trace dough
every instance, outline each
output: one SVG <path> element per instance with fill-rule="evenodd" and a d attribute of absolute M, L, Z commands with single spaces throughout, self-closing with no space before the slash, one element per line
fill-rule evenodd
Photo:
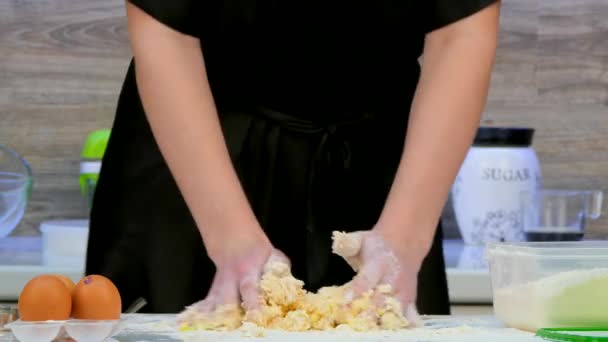
<path fill-rule="evenodd" d="M 197 313 L 195 307 L 189 307 L 181 316 L 182 330 L 233 330 L 245 323 L 248 327 L 252 324 L 262 328 L 296 331 L 339 329 L 349 329 L 357 331 L 366 331 L 382 329 L 395 330 L 407 327 L 409 324 L 403 315 L 400 303 L 394 296 L 390 285 L 381 285 L 347 304 L 344 294 L 350 285 L 323 287 L 316 293 L 310 293 L 303 289 L 304 283 L 292 276 L 289 265 L 278 262 L 271 262 L 266 265 L 260 284 L 262 305 L 259 310 L 246 312 L 237 307 L 222 307 L 210 314 Z M 360 235 L 354 234 L 334 233 L 334 253 L 344 256 L 354 257 L 361 247 Z M 383 306 L 374 305 L 379 297 Z"/>
<path fill-rule="evenodd" d="M 234 305 L 226 305 L 221 307 L 210 313 L 203 313 L 197 310 L 195 306 L 188 307 L 182 314 L 181 312 L 179 319 L 182 323 L 180 329 L 183 331 L 208 330 L 233 330 L 239 328 L 243 321 L 243 311 L 240 306 Z"/>
<path fill-rule="evenodd" d="M 358 261 L 355 257 L 359 252 L 361 248 L 362 244 L 362 237 L 360 233 L 347 233 L 336 231 L 334 231 L 332 236 L 333 240 L 332 248 L 332 252 L 340 256 L 352 267 L 355 272 L 358 272 L 360 266 Z"/>

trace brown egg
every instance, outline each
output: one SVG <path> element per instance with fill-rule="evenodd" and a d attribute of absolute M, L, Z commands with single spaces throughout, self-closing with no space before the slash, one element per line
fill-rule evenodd
<path fill-rule="evenodd" d="M 53 275 L 58 278 L 60 280 L 67 286 L 70 293 L 72 293 L 75 287 L 75 283 L 68 277 L 64 275 L 58 274 Z"/>
<path fill-rule="evenodd" d="M 70 291 L 63 282 L 53 275 L 40 275 L 32 279 L 24 286 L 19 297 L 18 303 L 18 307 L 20 318 L 24 321 L 68 320 L 70 316 L 72 301 Z"/>
<path fill-rule="evenodd" d="M 76 286 L 73 292 L 72 297 L 73 308 L 72 313 L 73 318 L 79 319 L 96 320 L 116 320 L 120 318 L 121 310 L 121 298 L 118 290 L 111 280 L 105 277 L 98 275 L 90 275 L 81 279 Z"/>

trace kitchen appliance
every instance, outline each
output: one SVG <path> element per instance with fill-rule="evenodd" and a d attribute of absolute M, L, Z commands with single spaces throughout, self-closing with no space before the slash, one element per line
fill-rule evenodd
<path fill-rule="evenodd" d="M 101 129 L 93 132 L 89 134 L 85 142 L 81 155 L 82 160 L 80 166 L 80 186 L 82 195 L 85 196 L 88 202 L 89 206 L 91 206 L 95 189 L 101 168 L 102 159 L 105 152 L 111 131 L 107 129 Z"/>
<path fill-rule="evenodd" d="M 580 241 L 578 242 L 548 242 L 494 243 L 487 246 L 487 254 L 491 275 L 495 315 L 509 327 L 534 332 L 543 328 L 591 328 L 608 326 L 608 274 L 608 241 Z"/>
<path fill-rule="evenodd" d="M 525 191 L 533 191 L 541 186 L 541 171 L 537 155 L 531 146 L 534 130 L 530 128 L 480 127 L 477 132 L 473 145 L 470 149 L 459 171 L 451 192 L 455 218 L 465 243 L 471 245 L 484 245 L 489 242 L 516 242 L 525 240 L 521 221 L 520 206 L 520 192 Z"/>
<path fill-rule="evenodd" d="M 15 151 L 9 147 L 0 145 L 0 238 L 8 236 L 20 222 L 26 209 L 31 192 L 32 184 L 32 172 L 28 163 Z"/>
<path fill-rule="evenodd" d="M 603 195 L 603 191 L 581 191 L 550 189 L 541 189 L 532 192 L 526 191 L 521 193 L 521 206 L 523 229 L 528 241 L 577 241 L 583 238 L 586 224 L 589 219 L 595 220 L 599 218 L 601 214 Z"/>

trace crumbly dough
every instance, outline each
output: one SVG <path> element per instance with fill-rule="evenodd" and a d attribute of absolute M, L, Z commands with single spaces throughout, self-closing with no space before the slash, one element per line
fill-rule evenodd
<path fill-rule="evenodd" d="M 355 272 L 358 272 L 360 265 L 354 257 L 358 254 L 361 248 L 362 244 L 362 237 L 360 233 L 347 233 L 336 231 L 334 231 L 332 236 L 333 240 L 332 248 L 332 252 L 340 256 L 352 267 Z"/>
<path fill-rule="evenodd" d="M 242 325 L 244 313 L 240 306 L 234 305 L 225 305 L 218 308 L 214 311 L 210 313 L 202 313 L 194 307 L 188 307 L 180 316 L 180 321 L 182 321 L 181 328 L 182 331 L 200 330 L 233 330 L 238 328 Z"/>
<path fill-rule="evenodd" d="M 189 308 L 181 315 L 183 323 L 182 330 L 234 330 L 244 324 L 250 327 L 252 323 L 257 327 L 290 331 L 325 330 L 334 329 L 348 329 L 358 331 L 383 330 L 395 330 L 407 327 L 409 324 L 403 315 L 400 303 L 394 296 L 390 285 L 381 285 L 348 303 L 345 297 L 349 285 L 326 287 L 322 288 L 316 293 L 310 293 L 303 289 L 304 283 L 292 276 L 289 265 L 278 262 L 272 262 L 266 265 L 260 284 L 262 305 L 259 310 L 246 312 L 237 307 L 221 307 L 211 314 L 196 313 L 194 308 Z M 357 251 L 347 250 L 347 255 L 354 256 L 360 247 L 361 241 L 348 241 L 349 234 L 342 234 L 338 240 L 343 248 L 357 248 Z M 342 255 L 340 248 L 334 239 L 334 253 Z M 373 305 L 380 297 L 382 305 Z"/>

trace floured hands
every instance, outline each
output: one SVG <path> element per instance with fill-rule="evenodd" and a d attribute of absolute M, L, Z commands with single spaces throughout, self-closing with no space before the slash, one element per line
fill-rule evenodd
<path fill-rule="evenodd" d="M 372 230 L 370 231 L 363 231 L 346 234 L 340 233 L 334 235 L 334 252 L 342 256 L 357 273 L 355 277 L 350 284 L 350 291 L 346 292 L 347 302 L 380 285 L 388 284 L 392 287 L 393 293 L 402 305 L 404 315 L 413 326 L 421 326 L 421 321 L 415 305 L 417 290 L 417 277 L 420 266 L 406 253 L 402 253 L 399 248 L 391 243 L 389 237 L 378 231 Z M 382 306 L 384 298 L 375 298 L 376 305 Z"/>
<path fill-rule="evenodd" d="M 242 308 L 246 311 L 255 310 L 261 305 L 260 298 L 259 282 L 264 270 L 264 266 L 273 261 L 278 261 L 289 264 L 288 258 L 281 252 L 273 248 L 271 244 L 263 242 L 254 244 L 240 253 L 216 258 L 215 262 L 217 271 L 209 291 L 205 299 L 189 307 L 182 315 L 178 316 L 178 320 L 189 320 L 186 316 L 195 313 L 203 315 L 234 310 L 235 317 L 240 315 Z"/>

